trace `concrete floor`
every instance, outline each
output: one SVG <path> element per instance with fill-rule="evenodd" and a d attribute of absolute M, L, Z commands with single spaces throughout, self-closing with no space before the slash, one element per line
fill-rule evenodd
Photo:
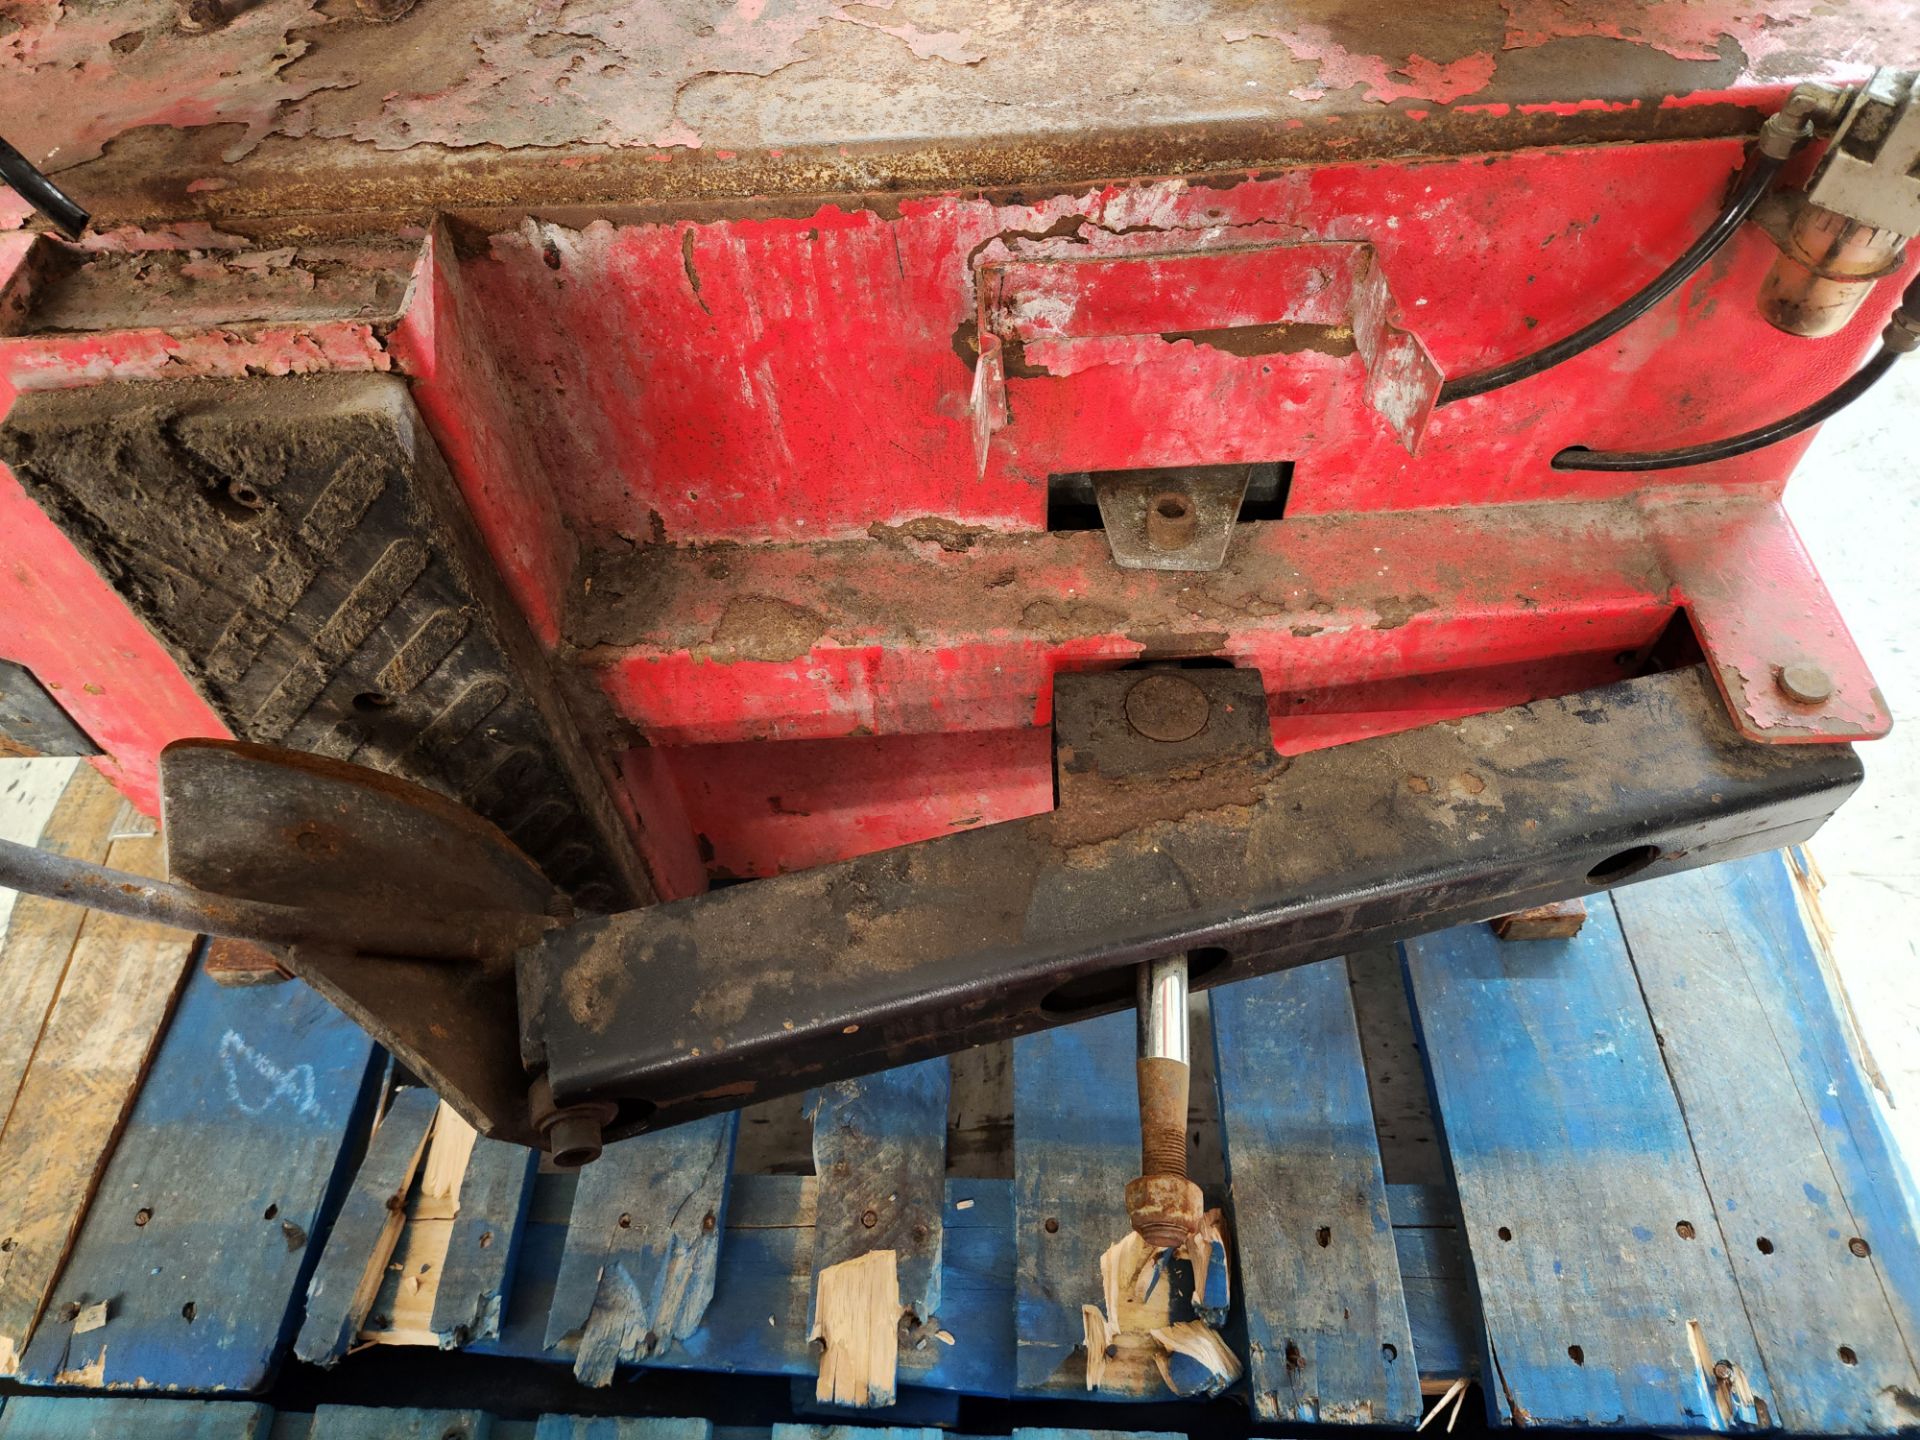
<path fill-rule="evenodd" d="M 1819 903 L 1832 936 L 1833 954 L 1864 1040 L 1885 1079 L 1889 1118 L 1912 1173 L 1920 1177 L 1920 819 L 1920 638 L 1920 369 L 1920 362 L 1908 360 L 1858 403 L 1826 425 L 1788 488 L 1788 507 L 1889 701 L 1896 721 L 1892 736 L 1863 748 L 1867 782 L 1807 848 L 1827 883 Z"/>

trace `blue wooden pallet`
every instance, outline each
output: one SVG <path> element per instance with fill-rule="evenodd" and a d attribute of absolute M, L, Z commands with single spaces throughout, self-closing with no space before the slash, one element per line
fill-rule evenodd
<path fill-rule="evenodd" d="M 1405 945 L 1404 969 L 1452 1184 L 1386 1183 L 1343 960 L 1222 988 L 1212 994 L 1215 1080 L 1228 1182 L 1208 1199 L 1224 1207 L 1235 1255 L 1233 1305 L 1223 1332 L 1245 1365 L 1245 1391 L 1261 1420 L 1413 1426 L 1427 1395 L 1478 1375 L 1494 1422 L 1697 1431 L 1773 1426 L 1810 1434 L 1883 1434 L 1917 1425 L 1920 1265 L 1907 1182 L 1861 1076 L 1777 855 L 1632 887 L 1599 902 L 1576 941 L 1502 944 L 1478 925 Z M 589 1384 L 649 1366 L 786 1376 L 808 1391 L 820 1360 L 810 1339 L 816 1272 L 881 1244 L 900 1254 L 904 1327 L 896 1396 L 1086 1397 L 1083 1305 L 1099 1302 L 1098 1255 L 1126 1229 L 1119 1187 L 1137 1168 L 1131 1017 L 1118 1015 L 1023 1039 L 1014 1045 L 1014 1174 L 1006 1180 L 946 1178 L 944 1065 L 911 1067 L 811 1096 L 817 1176 L 731 1175 L 732 1118 L 623 1143 L 581 1178 L 494 1171 L 460 1199 L 462 1234 L 501 1240 L 458 1290 L 464 1322 L 440 1343 L 571 1367 Z M 300 1212 L 303 1252 L 242 1301 L 244 1337 L 217 1342 L 180 1316 L 176 1290 L 212 1295 L 233 1251 L 225 1239 L 173 1243 L 142 1295 L 78 1336 L 58 1311 L 30 1348 L 31 1379 L 198 1391 L 258 1389 L 291 1341 L 326 1220 L 364 1138 L 365 1041 L 299 989 L 222 993 L 196 980 L 165 1045 L 55 1302 L 92 1301 L 139 1277 L 115 1176 L 130 1153 L 145 1176 L 189 1112 L 201 1128 L 175 1169 L 201 1171 L 210 1206 L 224 1166 L 243 1158 L 251 1184 L 282 1172 L 264 1137 L 224 1142 L 225 1111 L 192 1105 L 225 1054 L 265 1107 L 306 1100 L 301 1064 L 318 1084 Z M 215 1218 L 262 1227 L 268 1200 L 250 1190 Z M 1113 1402 L 1170 1398 L 1153 1378 L 1098 1394 Z"/>
<path fill-rule="evenodd" d="M 664 1417 L 633 1418 L 546 1413 L 534 1419 L 505 1419 L 474 1410 L 323 1405 L 312 1411 L 276 1411 L 263 1404 L 226 1400 L 27 1396 L 0 1402 L 0 1440 L 116 1440 L 136 1432 L 146 1440 L 986 1440 L 931 1428 L 798 1424 L 720 1428 L 703 1419 Z M 1182 1440 L 1176 1433 L 1017 1427 L 1009 1440 Z"/>

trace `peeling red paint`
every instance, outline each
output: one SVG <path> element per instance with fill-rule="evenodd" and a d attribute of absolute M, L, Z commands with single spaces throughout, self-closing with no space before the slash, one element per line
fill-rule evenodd
<path fill-rule="evenodd" d="M 1296 59 L 1319 66 L 1314 80 L 1289 91 L 1297 99 L 1312 100 L 1355 86 L 1365 87 L 1365 99 L 1382 103 L 1415 98 L 1444 104 L 1484 89 L 1494 76 L 1496 58 L 1489 52 L 1473 52 L 1443 63 L 1415 53 L 1398 63 L 1379 55 L 1357 53 L 1340 44 L 1323 25 L 1278 20 L 1251 26 L 1228 26 L 1222 35 L 1229 43 L 1257 37 L 1280 41 Z"/>
<path fill-rule="evenodd" d="M 517 148 L 583 144 L 699 148 L 699 135 L 676 111 L 681 90 L 701 77 L 728 74 L 767 76 L 807 58 L 806 41 L 825 25 L 845 22 L 900 38 L 916 56 L 972 65 L 985 55 L 957 32 L 928 33 L 910 24 L 881 22 L 895 0 L 792 0 L 774 7 L 755 0 L 708 8 L 653 0 L 575 0 L 476 22 L 469 7 L 425 7 L 411 15 L 385 66 L 361 50 L 320 48 L 293 71 L 310 89 L 304 102 L 281 121 L 283 133 L 360 140 L 389 151 L 431 143 L 457 149 L 483 145 Z M 470 49 L 475 59 L 445 84 L 421 85 L 417 52 L 422 47 Z M 379 84 L 382 98 L 374 113 L 351 90 L 362 84 Z"/>
<path fill-rule="evenodd" d="M 1683 5 L 1661 0 L 1500 0 L 1507 17 L 1506 50 L 1541 46 L 1558 39 L 1600 37 L 1645 45 L 1680 60 L 1716 60 L 1728 42 L 1737 48 L 1751 71 L 1773 55 L 1794 50 L 1815 17 L 1834 12 L 1826 0 L 1774 0 L 1762 5 L 1753 0 L 1691 0 Z M 1882 12 L 1872 6 L 1847 6 L 1848 20 L 1854 31 L 1846 58 L 1860 63 L 1899 64 L 1914 57 L 1913 16 Z"/>

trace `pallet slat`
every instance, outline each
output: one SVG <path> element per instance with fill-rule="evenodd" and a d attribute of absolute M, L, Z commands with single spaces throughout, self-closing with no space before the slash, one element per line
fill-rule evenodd
<path fill-rule="evenodd" d="M 365 1123 L 375 1047 L 361 1030 L 303 984 L 231 990 L 198 973 L 189 981 L 53 1295 L 56 1303 L 74 1310 L 107 1301 L 106 1321 L 75 1335 L 73 1321 L 44 1322 L 27 1352 L 22 1379 L 45 1386 L 66 1373 L 98 1385 L 243 1392 L 265 1386 L 277 1366 L 320 1244 L 320 1217 L 350 1163 L 351 1145 Z"/>
<path fill-rule="evenodd" d="M 295 1343 L 295 1355 L 311 1364 L 332 1365 L 353 1345 L 385 1278 L 388 1263 L 404 1223 L 404 1203 L 429 1139 L 440 1102 L 429 1089 L 415 1087 L 399 1091 L 379 1123 L 309 1283 L 305 1317 Z"/>
<path fill-rule="evenodd" d="M 86 911 L 0 1136 L 0 1376 L 15 1374 L 67 1254 L 187 972 L 195 938 L 169 929 L 99 912 Z M 105 856 L 113 867 L 155 877 L 164 873 L 164 853 L 157 837 L 118 839 Z"/>
<path fill-rule="evenodd" d="M 431 1327 L 443 1345 L 454 1346 L 498 1334 L 502 1308 L 519 1255 L 519 1244 L 540 1156 L 537 1151 L 480 1136 L 476 1141 L 459 1189 L 458 1208 L 450 1227 L 441 1276 L 432 1308 Z"/>
<path fill-rule="evenodd" d="M 142 1440 L 267 1440 L 274 1413 L 265 1405 L 236 1401 L 169 1400 L 159 1401 L 121 1397 L 61 1397 L 21 1395 L 10 1398 L 0 1408 L 0 1440 L 118 1440 L 137 1435 Z"/>
<path fill-rule="evenodd" d="M 489 1440 L 493 1429 L 492 1417 L 477 1410 L 368 1407 L 322 1404 L 315 1409 L 307 1440 Z"/>
<path fill-rule="evenodd" d="M 1024 1394 L 1085 1394 L 1084 1306 L 1103 1303 L 1099 1264 L 1103 1252 L 1131 1230 L 1122 1192 L 1140 1168 L 1134 1015 L 1124 1012 L 1020 1038 L 1014 1042 L 1014 1198 L 1016 1354 L 1015 1390 Z M 1166 1391 L 1150 1369 L 1135 1367 L 1124 1382 L 1138 1395 L 1164 1396 Z M 1100 1392 L 1112 1399 L 1121 1381 Z"/>
<path fill-rule="evenodd" d="M 724 1227 L 738 1117 L 735 1113 L 700 1120 L 614 1144 L 581 1173 L 545 1333 L 546 1348 L 578 1335 L 575 1376 L 589 1385 L 608 1385 L 618 1363 L 655 1355 L 697 1332 L 711 1299 Z"/>
<path fill-rule="evenodd" d="M 0 1133 L 9 1117 L 87 912 L 78 906 L 42 897 L 1 892 L 11 904 L 0 912 Z M 102 864 L 109 850 L 111 825 L 123 801 L 113 787 L 89 766 L 72 767 L 72 762 L 49 762 L 70 769 L 44 825 L 18 840 L 71 858 Z M 8 789 L 27 789 L 26 780 L 18 778 L 19 761 L 7 765 Z M 8 801 L 34 814 L 44 813 L 39 804 L 28 804 L 9 793 Z"/>
<path fill-rule="evenodd" d="M 949 1070 L 944 1057 L 810 1091 L 805 1107 L 812 1116 L 816 1186 L 810 1333 L 823 1341 L 818 1400 L 840 1404 L 882 1406 L 893 1404 L 902 1308 L 917 1322 L 933 1321 L 939 1308 L 942 1272 Z M 866 1276 L 878 1264 L 890 1274 Z"/>
<path fill-rule="evenodd" d="M 1610 906 L 1571 940 L 1507 943 L 1475 924 L 1407 942 L 1404 951 L 1429 1070 L 1457 1187 L 1486 1328 L 1490 1409 L 1518 1424 L 1639 1427 L 1670 1432 L 1726 1427 L 1713 1366 L 1725 1360 L 1769 1409 L 1774 1403 L 1726 1256 L 1705 1221 L 1711 1206 Z M 1728 1404 L 1747 1424 L 1756 1420 L 1755 1406 L 1734 1395 Z M 1675 1233 L 1680 1220 L 1702 1227 L 1694 1240 Z"/>
<path fill-rule="evenodd" d="M 713 1426 L 707 1420 L 656 1417 L 640 1418 L 618 1417 L 594 1417 L 549 1414 L 539 1417 L 534 1440 L 712 1440 Z"/>
<path fill-rule="evenodd" d="M 1853 1064 L 1838 1073 L 1826 1062 L 1832 1040 L 1813 1033 L 1836 1022 L 1823 994 L 1799 1001 L 1789 989 L 1788 966 L 1814 964 L 1777 856 L 1765 856 L 1630 887 L 1614 900 L 1714 1209 L 1713 1214 L 1758 1338 L 1781 1426 L 1795 1431 L 1849 1434 L 1883 1433 L 1920 1424 L 1920 1378 L 1895 1306 L 1910 1304 L 1913 1276 L 1882 1273 L 1882 1256 L 1911 1255 L 1913 1244 L 1879 1128 L 1837 1103 Z M 1895 1236 L 1880 1233 L 1878 1221 L 1897 1214 Z"/>
<path fill-rule="evenodd" d="M 1248 1343 L 1251 1391 L 1261 1420 L 1412 1425 L 1420 1416 L 1419 1379 L 1345 960 L 1333 960 L 1217 989 L 1211 993 L 1216 1075 Z"/>

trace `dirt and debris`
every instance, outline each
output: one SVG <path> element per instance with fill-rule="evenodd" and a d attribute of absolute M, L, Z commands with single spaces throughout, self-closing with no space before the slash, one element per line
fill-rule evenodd
<path fill-rule="evenodd" d="M 732 659 L 783 662 L 801 659 L 825 636 L 828 622 L 820 613 L 780 600 L 758 595 L 742 595 L 729 600 L 709 644 L 712 651 Z"/>

